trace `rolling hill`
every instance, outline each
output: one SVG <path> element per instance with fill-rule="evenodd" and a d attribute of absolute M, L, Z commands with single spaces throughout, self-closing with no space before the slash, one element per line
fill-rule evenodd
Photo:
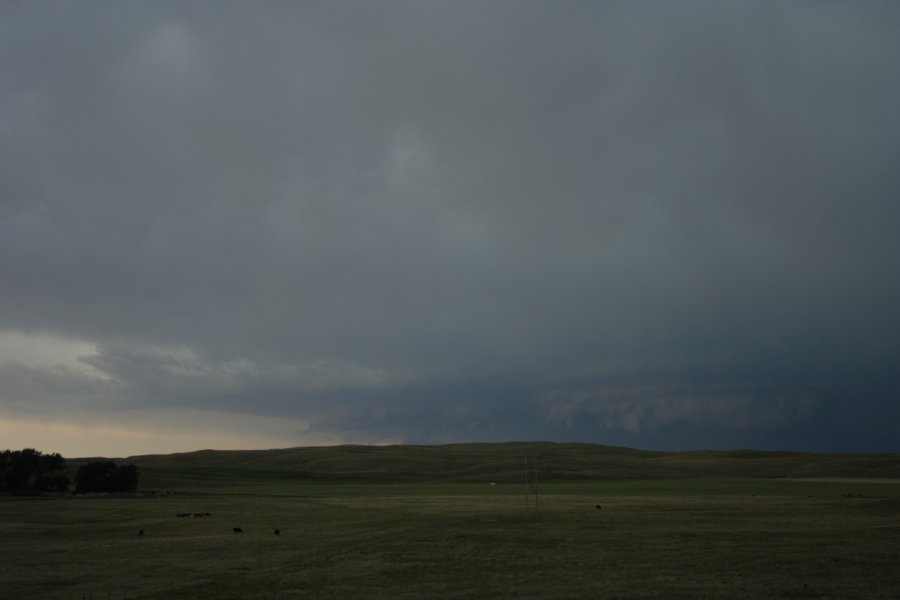
<path fill-rule="evenodd" d="M 121 461 L 138 465 L 141 473 L 141 488 L 175 489 L 188 485 L 226 486 L 243 482 L 328 483 L 449 483 L 482 482 L 513 483 L 522 481 L 525 459 L 538 466 L 537 475 L 542 482 L 577 482 L 638 479 L 832 477 L 900 478 L 900 454 L 822 454 L 742 450 L 738 451 L 659 452 L 589 444 L 537 442 L 511 442 L 416 446 L 412 445 L 378 446 L 352 445 L 245 451 L 206 450 L 177 454 L 132 456 Z M 88 459 L 73 459 L 70 463 L 74 469 Z"/>

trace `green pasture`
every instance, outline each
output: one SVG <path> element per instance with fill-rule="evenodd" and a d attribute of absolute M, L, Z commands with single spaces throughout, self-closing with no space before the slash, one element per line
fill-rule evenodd
<path fill-rule="evenodd" d="M 190 468 L 175 463 L 145 468 L 152 483 L 170 482 L 173 493 L 156 497 L 94 497 L 0 498 L 0 546 L 4 563 L 0 575 L 0 598 L 136 599 L 449 598 L 860 598 L 900 598 L 900 479 L 844 477 L 820 478 L 699 477 L 557 481 L 538 485 L 538 508 L 525 500 L 524 486 L 515 481 L 426 482 L 384 483 L 308 477 L 278 478 L 266 469 L 237 476 L 226 467 L 203 463 L 205 479 L 193 480 Z M 183 512 L 212 514 L 201 518 L 178 518 Z"/>

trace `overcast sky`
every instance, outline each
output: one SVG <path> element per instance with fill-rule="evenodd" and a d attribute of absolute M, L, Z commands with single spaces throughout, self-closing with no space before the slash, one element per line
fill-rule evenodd
<path fill-rule="evenodd" d="M 826 451 L 900 451 L 900 3 L 893 1 L 400 1 L 80 2 L 11 1 L 0 3 L 0 447 L 113 456 L 210 448 L 261 448 L 342 443 L 435 443 L 520 440 L 580 441 L 654 449 L 751 448 Z"/>

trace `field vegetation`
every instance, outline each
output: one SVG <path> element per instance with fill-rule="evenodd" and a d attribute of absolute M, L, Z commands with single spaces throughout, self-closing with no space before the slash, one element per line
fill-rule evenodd
<path fill-rule="evenodd" d="M 75 495 L 0 498 L 0 538 L 4 552 L 4 568 L 0 574 L 0 598 L 189 599 L 270 598 L 900 598 L 900 455 L 820 455 L 755 453 L 653 453 L 598 446 L 551 444 L 476 444 L 438 447 L 339 447 L 250 452 L 207 452 L 126 459 L 140 468 L 143 494 Z M 537 494 L 526 496 L 522 466 L 525 456 L 541 458 Z"/>

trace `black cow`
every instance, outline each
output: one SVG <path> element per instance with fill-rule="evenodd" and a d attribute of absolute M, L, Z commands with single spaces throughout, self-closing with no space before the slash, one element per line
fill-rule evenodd
<path fill-rule="evenodd" d="M 602 510 L 602 506 L 598 504 L 597 506 L 596 504 L 596 509 L 598 510 Z"/>
<path fill-rule="evenodd" d="M 274 533 L 276 536 L 280 535 L 280 529 L 276 529 L 275 528 Z"/>
<path fill-rule="evenodd" d="M 233 533 L 237 534 L 238 533 L 243 533 L 243 532 L 242 528 L 238 527 L 234 527 L 236 528 L 233 528 Z"/>
<path fill-rule="evenodd" d="M 144 530 L 142 529 L 140 529 L 138 533 L 138 536 L 143 536 L 144 534 Z"/>

